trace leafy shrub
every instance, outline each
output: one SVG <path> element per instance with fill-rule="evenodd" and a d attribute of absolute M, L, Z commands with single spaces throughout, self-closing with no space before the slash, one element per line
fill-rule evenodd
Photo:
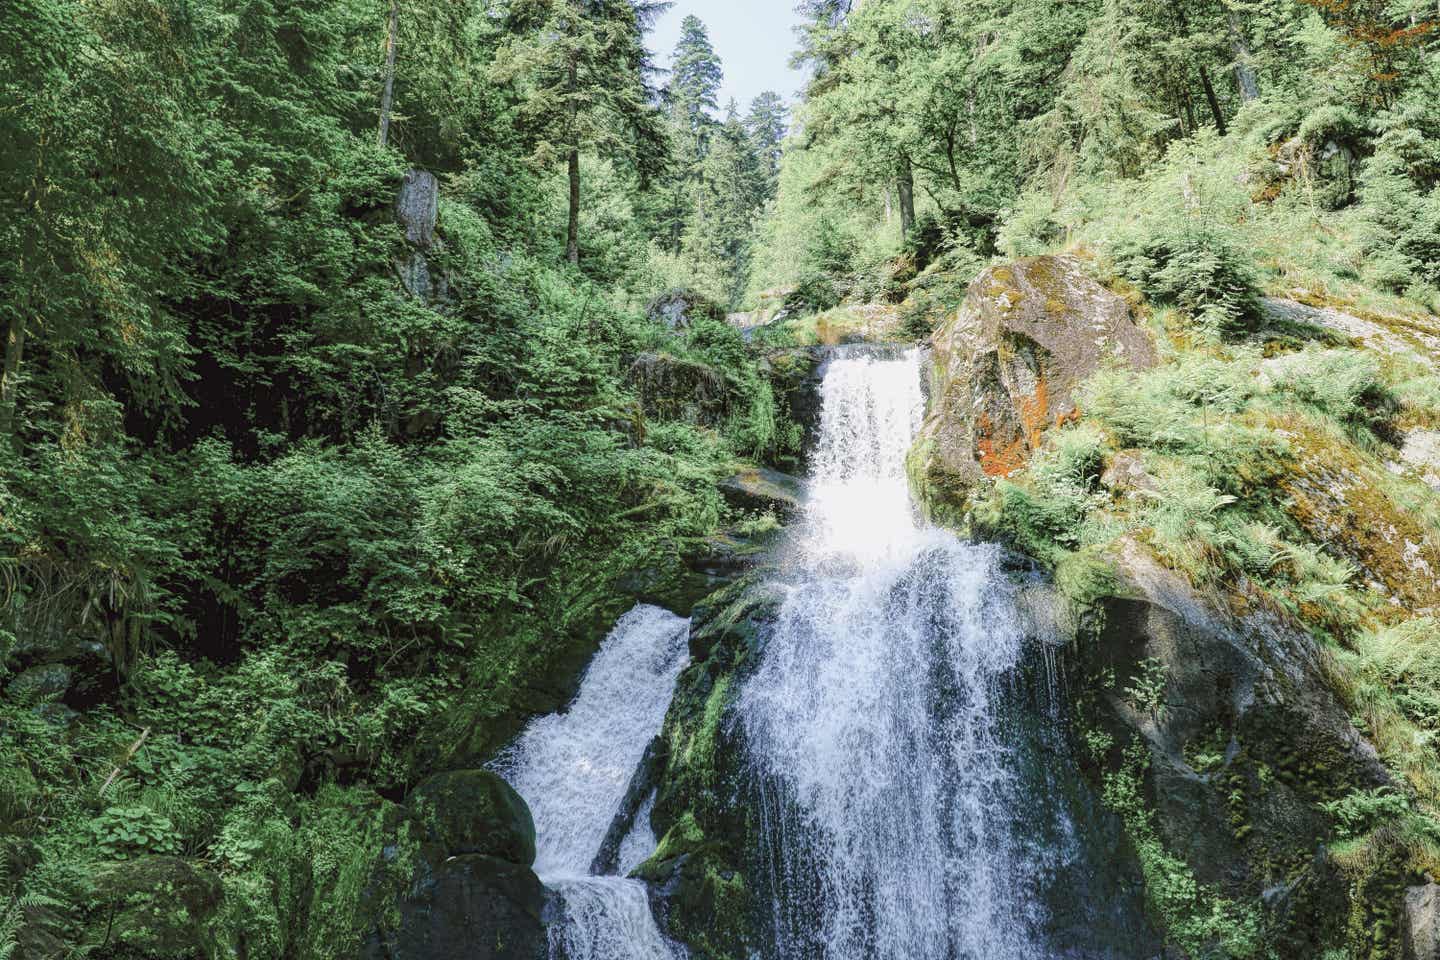
<path fill-rule="evenodd" d="M 816 313 L 831 309 L 839 305 L 843 297 L 838 284 L 830 275 L 822 273 L 812 273 L 806 275 L 799 280 L 794 288 L 786 297 L 783 304 L 784 308 L 794 314 Z"/>
<path fill-rule="evenodd" d="M 142 805 L 110 806 L 91 822 L 90 828 L 97 850 L 108 859 L 126 859 L 151 854 L 178 855 L 181 851 L 180 839 L 171 820 Z"/>

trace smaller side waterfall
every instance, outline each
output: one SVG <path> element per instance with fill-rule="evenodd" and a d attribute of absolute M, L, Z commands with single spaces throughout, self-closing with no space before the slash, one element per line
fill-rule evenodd
<path fill-rule="evenodd" d="M 536 874 L 562 900 L 562 919 L 551 927 L 550 949 L 552 960 L 672 960 L 683 953 L 661 935 L 651 912 L 645 885 L 622 876 L 653 852 L 656 842 L 648 817 L 653 798 L 644 802 L 620 847 L 620 876 L 590 876 L 589 869 L 606 836 L 648 743 L 659 732 L 677 679 L 687 660 L 688 621 L 660 608 L 641 604 L 623 616 L 608 636 L 584 676 L 578 696 L 566 711 L 535 719 L 493 765 L 529 803 L 537 829 Z"/>

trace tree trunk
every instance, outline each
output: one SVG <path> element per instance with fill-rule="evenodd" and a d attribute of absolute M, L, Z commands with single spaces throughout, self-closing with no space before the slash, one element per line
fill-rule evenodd
<path fill-rule="evenodd" d="M 902 242 L 908 240 L 915 224 L 914 183 L 912 165 L 907 155 L 901 158 L 899 174 L 897 180 L 897 189 L 900 211 Z"/>
<path fill-rule="evenodd" d="M 1250 63 L 1251 55 L 1240 28 L 1240 22 L 1234 10 L 1227 9 L 1227 17 L 1231 48 L 1235 61 L 1234 74 L 1237 87 L 1243 103 L 1250 103 L 1258 98 L 1259 92 L 1257 76 Z"/>
<path fill-rule="evenodd" d="M 1221 137 L 1226 136 L 1227 128 L 1221 108 L 1208 72 L 1203 65 L 1197 65 L 1204 92 L 1218 132 Z"/>
<path fill-rule="evenodd" d="M 579 248 L 578 244 L 581 189 L 579 148 L 575 148 L 570 151 L 568 159 L 569 194 L 567 237 L 567 258 L 570 264 L 579 265 Z"/>
<path fill-rule="evenodd" d="M 393 89 L 396 55 L 396 43 L 398 24 L 399 0 L 391 0 L 386 43 L 386 57 L 378 133 L 378 145 L 382 148 L 386 148 L 393 101 Z"/>
<path fill-rule="evenodd" d="M 0 368 L 0 438 L 7 438 L 12 435 L 17 402 L 18 380 L 19 371 L 23 358 L 27 332 L 24 318 L 21 314 L 13 320 L 7 332 L 3 364 Z"/>

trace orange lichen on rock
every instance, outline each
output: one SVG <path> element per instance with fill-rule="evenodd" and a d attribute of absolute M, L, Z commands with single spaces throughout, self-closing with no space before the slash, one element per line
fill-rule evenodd
<path fill-rule="evenodd" d="M 1028 452 L 1024 438 L 997 442 L 993 422 L 988 413 L 982 412 L 976 420 L 976 454 L 981 469 L 986 476 L 994 478 L 1007 477 L 1023 469 L 1026 463 Z"/>

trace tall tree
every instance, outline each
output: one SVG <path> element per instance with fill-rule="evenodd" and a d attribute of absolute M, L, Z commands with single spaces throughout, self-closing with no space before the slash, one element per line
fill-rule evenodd
<path fill-rule="evenodd" d="M 749 141 L 762 166 L 766 187 L 766 199 L 773 197 L 778 184 L 779 173 L 783 144 L 788 128 L 788 110 L 779 95 L 772 91 L 764 91 L 753 100 L 744 122 Z"/>
<path fill-rule="evenodd" d="M 670 103 L 677 116 L 697 135 L 713 120 L 712 113 L 718 109 L 717 97 L 723 78 L 723 69 L 710 41 L 706 27 L 700 19 L 690 14 L 682 21 L 680 38 L 675 49 L 668 92 Z"/>
<path fill-rule="evenodd" d="M 564 162 L 568 183 L 566 258 L 572 265 L 580 262 L 579 224 L 582 198 L 581 153 L 588 150 L 640 160 L 646 146 L 659 140 L 655 113 L 647 81 L 641 12 L 628 0 L 521 0 L 511 6 L 512 34 L 496 53 L 491 75 L 495 80 L 512 85 L 519 98 L 519 124 L 533 142 L 533 160 L 542 167 Z"/>

